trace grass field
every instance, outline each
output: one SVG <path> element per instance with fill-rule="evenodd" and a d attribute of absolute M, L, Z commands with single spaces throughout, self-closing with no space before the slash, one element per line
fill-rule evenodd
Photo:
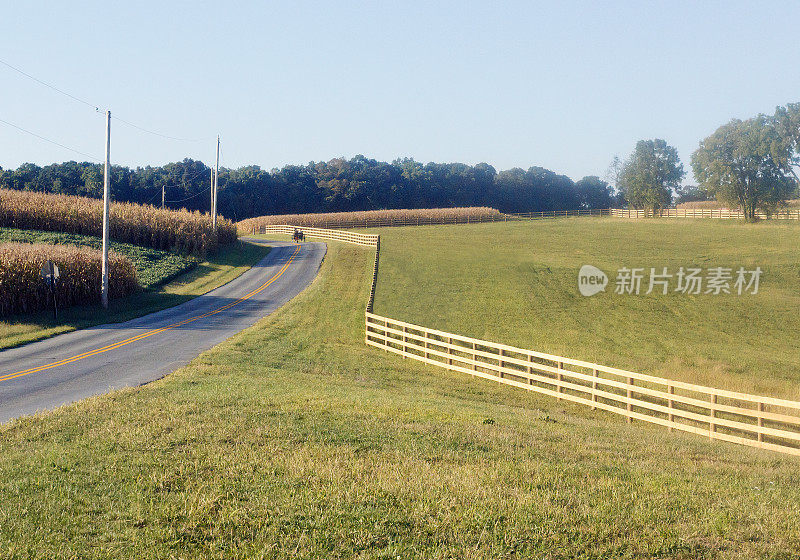
<path fill-rule="evenodd" d="M 766 222 L 752 225 L 720 220 L 622 220 L 594 218 L 410 228 L 384 228 L 381 232 L 381 263 L 375 302 L 375 313 L 437 329 L 655 375 L 743 391 L 800 399 L 800 224 L 792 222 Z M 674 274 L 680 266 L 762 268 L 761 286 L 757 295 L 614 295 L 616 271 L 622 267 L 667 268 Z M 578 271 L 583 264 L 594 264 L 610 276 L 606 292 L 589 298 L 580 295 L 577 288 Z"/>
<path fill-rule="evenodd" d="M 0 425 L 0 555 L 7 558 L 347 558 L 754 559 L 790 560 L 800 549 L 798 459 L 636 424 L 520 390 L 429 367 L 363 345 L 363 309 L 372 272 L 371 251 L 332 244 L 317 280 L 290 304 L 159 382 L 74 404 L 49 414 Z"/>
<path fill-rule="evenodd" d="M 10 317 L 0 321 L 0 350 L 53 336 L 62 333 L 99 324 L 121 322 L 181 303 L 218 287 L 236 278 L 268 253 L 269 248 L 262 245 L 238 241 L 217 250 L 217 254 L 205 261 L 192 263 L 192 269 L 175 277 L 175 267 L 170 264 L 175 257 L 187 263 L 182 257 L 164 256 L 156 264 L 163 278 L 172 280 L 125 298 L 110 301 L 107 311 L 96 305 L 72 307 L 61 311 L 56 322 L 49 311 L 23 316 Z M 131 246 L 130 253 L 137 255 L 139 266 L 146 266 L 155 250 Z M 156 276 L 151 270 L 149 277 Z"/>
<path fill-rule="evenodd" d="M 140 286 L 145 289 L 149 289 L 164 283 L 192 269 L 199 260 L 190 256 L 179 255 L 171 252 L 112 241 L 110 245 L 110 249 L 128 258 L 133 264 L 136 270 Z M 98 249 L 102 248 L 102 239 L 95 237 L 75 234 L 5 228 L 0 228 L 0 243 L 9 242 L 56 244 L 83 246 Z"/>

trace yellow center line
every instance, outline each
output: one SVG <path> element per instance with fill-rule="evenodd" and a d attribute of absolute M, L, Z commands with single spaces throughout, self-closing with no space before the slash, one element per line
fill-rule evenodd
<path fill-rule="evenodd" d="M 215 315 L 232 307 L 248 299 L 261 292 L 274 282 L 287 270 L 299 251 L 301 245 L 297 245 L 292 255 L 279 271 L 269 280 L 248 294 L 230 303 L 211 311 L 167 326 L 149 331 L 78 355 L 45 365 L 21 371 L 0 376 L 0 382 L 13 379 L 74 362 L 102 353 L 112 350 L 131 343 L 192 322 Z"/>

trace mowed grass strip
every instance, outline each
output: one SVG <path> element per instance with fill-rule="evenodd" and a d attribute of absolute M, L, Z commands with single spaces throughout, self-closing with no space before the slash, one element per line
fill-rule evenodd
<path fill-rule="evenodd" d="M 199 262 L 187 272 L 180 274 L 169 282 L 118 300 L 111 300 L 106 311 L 98 305 L 76 306 L 59 312 L 58 320 L 54 320 L 51 311 L 10 317 L 0 321 L 0 350 L 39 340 L 67 332 L 100 324 L 122 322 L 182 303 L 212 290 L 236 278 L 268 254 L 269 246 L 242 241 L 237 241 L 219 249 L 217 253 L 205 261 Z"/>
<path fill-rule="evenodd" d="M 603 413 L 410 361 L 364 346 L 361 323 L 372 271 L 372 253 L 332 243 L 316 282 L 287 306 L 157 383 L 78 403 L 45 415 L 15 421 L 0 428 L 0 549 L 7 558 L 425 558 L 514 558 L 791 559 L 800 548 L 798 459 L 625 422 Z"/>
<path fill-rule="evenodd" d="M 746 224 L 731 220 L 629 220 L 606 218 L 587 218 L 466 225 L 374 229 L 381 234 L 381 261 L 375 301 L 375 313 L 436 329 L 659 376 L 722 388 L 800 400 L 800 224 L 793 221 Z M 651 266 L 659 272 L 666 266 L 671 273 L 690 266 L 763 269 L 758 295 L 685 295 L 672 292 L 645 294 Z M 583 264 L 594 265 L 610 275 L 606 292 L 588 298 L 579 295 L 577 273 Z M 614 294 L 616 272 L 623 267 L 646 269 L 640 296 Z"/>

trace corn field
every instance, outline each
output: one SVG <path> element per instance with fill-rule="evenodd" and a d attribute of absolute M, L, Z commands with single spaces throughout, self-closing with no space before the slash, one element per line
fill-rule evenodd
<path fill-rule="evenodd" d="M 210 215 L 182 210 L 176 211 L 129 203 L 111 203 L 109 218 L 109 237 L 116 241 L 183 253 L 201 255 L 215 252 L 218 247 L 235 241 L 237 236 L 235 224 L 221 217 L 217 222 L 217 233 L 213 231 Z M 102 201 L 83 197 L 0 189 L 0 226 L 17 228 L 101 236 L 103 207 Z"/>
<path fill-rule="evenodd" d="M 374 227 L 399 225 L 459 223 L 503 220 L 504 215 L 497 210 L 487 207 L 460 207 L 458 208 L 404 209 L 327 213 L 278 215 L 263 216 L 244 220 L 237 223 L 238 230 L 243 233 L 251 233 L 262 226 L 290 224 L 300 226 L 329 228 Z"/>
<path fill-rule="evenodd" d="M 101 251 L 84 247 L 21 243 L 2 243 L 0 247 L 0 316 L 37 312 L 52 307 L 52 295 L 40 276 L 41 268 L 48 259 L 58 266 L 60 274 L 55 293 L 59 308 L 80 304 L 100 302 L 101 266 Z M 139 290 L 139 286 L 134 266 L 128 259 L 114 252 L 109 252 L 110 277 L 109 282 L 109 298 L 119 298 Z"/>

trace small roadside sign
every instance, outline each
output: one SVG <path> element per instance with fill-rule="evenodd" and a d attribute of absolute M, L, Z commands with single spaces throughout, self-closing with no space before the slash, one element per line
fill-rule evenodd
<path fill-rule="evenodd" d="M 40 274 L 41 278 L 51 282 L 59 278 L 59 271 L 58 266 L 54 263 L 48 259 L 43 265 L 41 269 Z"/>
<path fill-rule="evenodd" d="M 58 266 L 48 259 L 43 265 L 40 271 L 40 277 L 44 280 L 50 291 L 53 301 L 54 319 L 57 319 L 57 305 L 56 288 L 57 282 L 60 276 Z"/>

